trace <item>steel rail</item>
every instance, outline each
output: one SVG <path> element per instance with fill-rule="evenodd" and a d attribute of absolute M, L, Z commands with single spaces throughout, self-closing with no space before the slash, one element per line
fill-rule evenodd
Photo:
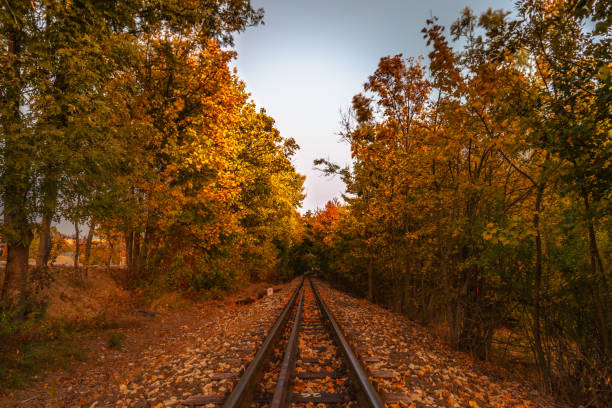
<path fill-rule="evenodd" d="M 366 406 L 372 408 L 383 408 L 384 405 L 380 397 L 370 382 L 368 377 L 345 337 L 340 327 L 333 316 L 331 312 L 323 301 L 312 281 L 309 276 L 308 279 L 312 288 L 320 308 L 332 327 L 332 333 L 337 341 L 349 367 L 349 375 L 352 375 L 353 381 L 361 392 L 363 402 L 360 402 L 360 406 Z"/>
<path fill-rule="evenodd" d="M 299 329 L 301 324 L 302 311 L 303 307 L 304 290 L 302 290 L 300 295 L 293 325 L 280 368 L 278 377 L 270 408 L 279 408 L 289 406 L 289 402 L 291 387 L 291 382 L 297 356 L 298 346 Z"/>
<path fill-rule="evenodd" d="M 268 361 L 268 357 L 276 343 L 277 337 L 282 333 L 282 329 L 286 323 L 298 295 L 302 290 L 304 282 L 304 278 L 286 305 L 281 314 L 274 324 L 265 340 L 253 359 L 223 405 L 224 408 L 238 408 L 248 406 L 254 387 L 263 374 L 263 366 Z"/>

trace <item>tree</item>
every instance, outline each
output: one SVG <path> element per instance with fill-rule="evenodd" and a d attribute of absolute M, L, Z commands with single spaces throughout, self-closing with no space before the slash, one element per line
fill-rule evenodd
<path fill-rule="evenodd" d="M 193 47 L 203 47 L 210 38 L 218 38 L 225 44 L 231 44 L 233 32 L 240 31 L 261 21 L 264 11 L 253 9 L 249 0 L 231 1 L 203 1 L 184 6 L 174 1 L 146 2 L 127 0 L 116 1 L 113 8 L 104 3 L 89 0 L 80 2 L 3 2 L 1 11 L 2 71 L 1 93 L 8 102 L 2 106 L 2 173 L 0 177 L 5 222 L 2 233 L 7 242 L 8 258 L 1 298 L 11 307 L 24 299 L 27 280 L 27 260 L 34 222 L 38 217 L 42 218 L 40 246 L 37 257 L 39 266 L 45 267 L 49 248 L 49 234 L 51 221 L 68 202 L 93 204 L 93 198 L 118 190 L 108 183 L 91 188 L 91 177 L 114 182 L 124 169 L 120 151 L 130 149 L 123 144 L 127 126 L 133 133 L 142 123 L 125 122 L 118 123 L 117 119 L 129 119 L 127 114 L 121 118 L 117 113 L 129 111 L 135 107 L 134 88 L 123 82 L 123 86 L 118 86 L 141 60 L 143 53 L 143 37 L 164 33 L 188 36 Z M 113 96 L 107 93 L 111 88 L 127 92 Z M 83 209 L 64 210 L 75 214 Z M 83 200 L 73 200 L 74 195 L 81 195 Z M 121 109 L 113 111 L 119 104 Z"/>
<path fill-rule="evenodd" d="M 610 101 L 609 48 L 610 8 L 606 2 L 523 1 L 518 4 L 519 20 L 507 12 L 489 10 L 477 17 L 467 8 L 449 29 L 453 40 L 462 43 L 463 49 L 455 49 L 434 17 L 422 31 L 432 51 L 428 54 L 428 76 L 421 65 L 400 56 L 382 58 L 344 121 L 343 139 L 351 143 L 352 164 L 345 169 L 322 159 L 314 162 L 327 174 L 341 175 L 347 185 L 346 204 L 332 222 L 324 223 L 324 215 L 304 218 L 310 236 L 304 258 L 320 266 L 330 280 L 345 283 L 361 293 L 421 321 L 444 320 L 452 346 L 484 359 L 490 358 L 499 328 L 514 331 L 528 342 L 544 388 L 577 402 L 608 406 L 610 347 L 609 303 L 610 223 Z M 331 215 L 331 207 L 320 214 Z"/>

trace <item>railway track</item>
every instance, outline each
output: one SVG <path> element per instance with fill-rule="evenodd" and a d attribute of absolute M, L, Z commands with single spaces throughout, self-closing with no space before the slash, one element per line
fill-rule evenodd
<path fill-rule="evenodd" d="M 185 407 L 220 406 L 227 408 L 250 407 L 268 407 L 272 408 L 317 406 L 322 403 L 328 406 L 380 408 L 384 405 L 347 341 L 341 329 L 310 279 L 306 277 L 296 289 L 252 360 L 229 395 L 193 395 L 182 402 Z"/>

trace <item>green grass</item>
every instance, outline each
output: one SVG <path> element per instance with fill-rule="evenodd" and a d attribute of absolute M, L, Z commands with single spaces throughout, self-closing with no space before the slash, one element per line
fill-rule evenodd
<path fill-rule="evenodd" d="M 84 359 L 87 350 L 83 347 L 77 335 L 86 331 L 92 327 L 92 322 L 69 324 L 61 320 L 50 323 L 42 321 L 39 314 L 32 314 L 25 320 L 16 318 L 4 312 L 0 314 L 0 389 L 17 389 L 26 387 L 28 383 L 44 372 L 68 366 L 72 362 Z"/>
<path fill-rule="evenodd" d="M 113 349 L 120 349 L 122 345 L 123 337 L 121 333 L 114 331 L 109 334 L 108 343 L 109 347 Z"/>
<path fill-rule="evenodd" d="M 7 388 L 23 388 L 37 375 L 49 370 L 59 368 L 65 366 L 69 361 L 82 360 L 86 351 L 81 349 L 78 342 L 74 339 L 56 339 L 56 340 L 22 344 L 20 347 L 9 350 L 2 350 L 3 357 L 0 363 L 0 385 Z"/>

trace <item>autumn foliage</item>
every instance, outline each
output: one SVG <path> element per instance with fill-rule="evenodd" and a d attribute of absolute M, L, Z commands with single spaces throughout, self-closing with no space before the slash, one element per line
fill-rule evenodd
<path fill-rule="evenodd" d="M 610 282 L 612 170 L 610 50 L 609 46 L 610 10 L 603 2 L 520 1 L 516 19 L 506 12 L 490 10 L 477 17 L 467 8 L 450 28 L 450 35 L 464 46 L 454 47 L 434 17 L 422 31 L 431 50 L 426 61 L 395 56 L 383 57 L 344 118 L 343 138 L 351 144 L 352 167 L 343 169 L 322 159 L 315 162 L 325 173 L 341 175 L 347 184 L 346 204 L 333 203 L 306 218 L 310 239 L 303 256 L 329 278 L 425 323 L 444 321 L 451 345 L 484 359 L 511 342 L 536 368 L 543 387 L 569 399 L 601 407 L 610 405 L 612 367 Z"/>
<path fill-rule="evenodd" d="M 214 287 L 228 288 L 253 279 L 277 278 L 288 273 L 287 253 L 295 241 L 298 217 L 295 209 L 301 203 L 303 177 L 296 172 L 290 159 L 298 147 L 293 139 L 282 137 L 274 126 L 274 120 L 250 101 L 244 85 L 229 65 L 236 53 L 229 50 L 233 34 L 262 21 L 262 10 L 254 9 L 248 1 L 117 1 L 112 3 L 86 0 L 77 2 L 4 1 L 0 9 L 1 78 L 0 89 L 3 98 L 0 113 L 0 190 L 4 221 L 0 228 L 1 239 L 7 248 L 7 267 L 2 279 L 2 307 L 6 310 L 23 309 L 37 279 L 45 274 L 52 245 L 51 222 L 67 219 L 75 225 L 78 245 L 83 224 L 89 227 L 84 251 L 76 244 L 75 274 L 78 279 L 87 280 L 87 267 L 79 273 L 78 262 L 89 264 L 94 235 L 116 251 L 125 248 L 128 271 L 125 282 L 129 286 L 145 283 L 199 294 Z M 29 252 L 36 253 L 36 274 L 28 266 Z M 30 250 L 34 236 L 37 248 Z"/>

